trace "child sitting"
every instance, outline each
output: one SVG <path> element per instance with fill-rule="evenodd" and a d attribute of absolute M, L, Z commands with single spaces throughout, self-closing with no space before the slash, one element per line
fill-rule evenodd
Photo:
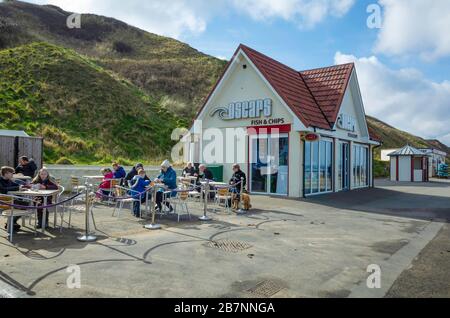
<path fill-rule="evenodd" d="M 150 184 L 150 180 L 146 180 L 146 173 L 144 169 L 139 169 L 136 176 L 135 175 L 131 181 L 131 188 L 130 195 L 134 198 L 140 201 L 133 202 L 133 213 L 135 217 L 140 217 L 141 213 L 140 209 L 142 203 L 145 203 L 146 199 L 146 195 L 145 193 L 146 189 Z"/>
<path fill-rule="evenodd" d="M 99 187 L 99 188 L 104 196 L 109 196 L 111 192 L 111 180 L 114 179 L 114 175 L 111 169 L 107 168 L 105 168 L 101 170 L 102 175 L 103 173 L 104 178 L 102 182 Z"/>
<path fill-rule="evenodd" d="M 57 182 L 52 178 L 46 168 L 42 168 L 39 172 L 36 178 L 33 179 L 32 184 L 39 185 L 39 189 L 44 190 L 57 190 L 58 188 Z M 38 215 L 38 220 L 37 218 L 38 223 L 37 228 L 40 229 L 42 228 L 42 223 L 43 209 L 37 209 Z M 44 199 L 43 197 L 38 197 L 38 206 L 42 206 Z M 48 227 L 49 214 L 47 210 L 46 217 L 46 227 Z M 48 197 L 47 202 L 48 205 L 52 204 L 52 197 Z"/>

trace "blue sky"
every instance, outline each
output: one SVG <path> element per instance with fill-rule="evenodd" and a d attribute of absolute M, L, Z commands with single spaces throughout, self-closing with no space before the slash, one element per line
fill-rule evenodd
<path fill-rule="evenodd" d="M 450 38 L 448 34 L 450 27 L 450 1 L 445 0 L 296 0 L 175 0 L 170 1 L 156 0 L 129 0 L 125 1 L 109 0 L 32 0 L 28 2 L 56 4 L 66 10 L 82 13 L 93 13 L 114 17 L 151 32 L 176 38 L 210 55 L 229 59 L 239 43 L 244 43 L 292 67 L 300 70 L 354 61 L 356 65 L 366 112 L 396 127 L 426 138 L 438 138 L 450 145 Z M 374 16 L 366 11 L 370 4 L 380 11 L 380 28 L 369 28 L 366 21 Z"/>

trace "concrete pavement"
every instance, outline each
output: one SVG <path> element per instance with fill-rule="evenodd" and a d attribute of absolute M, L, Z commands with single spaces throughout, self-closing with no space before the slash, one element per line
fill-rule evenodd
<path fill-rule="evenodd" d="M 63 234 L 54 229 L 36 238 L 31 232 L 17 235 L 14 247 L 4 237 L 0 237 L 0 290 L 16 291 L 18 296 L 26 294 L 32 297 L 293 297 L 383 297 L 401 274 L 440 230 L 445 221 L 449 220 L 450 183 L 417 184 L 413 186 L 394 184 L 382 181 L 377 188 L 299 200 L 253 196 L 253 211 L 245 216 L 230 215 L 224 212 L 212 213 L 212 222 L 202 223 L 194 216 L 202 215 L 199 203 L 190 204 L 193 219 L 177 223 L 172 219 L 162 218 L 163 229 L 153 232 L 143 229 L 144 221 L 139 222 L 131 216 L 127 209 L 120 218 L 111 217 L 111 209 L 103 207 L 95 208 L 99 240 L 91 244 L 80 243 L 75 239 L 83 227 L 83 213 L 74 214 L 74 229 L 64 229 Z M 368 289 L 365 283 L 369 274 L 366 268 L 373 263 L 381 266 L 381 289 Z M 67 267 L 76 263 L 81 269 L 81 289 L 67 288 L 67 279 L 71 277 Z"/>

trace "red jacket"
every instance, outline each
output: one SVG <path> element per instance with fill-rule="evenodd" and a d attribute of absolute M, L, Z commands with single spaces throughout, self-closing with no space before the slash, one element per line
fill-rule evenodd
<path fill-rule="evenodd" d="M 114 175 L 113 172 L 112 172 L 105 175 L 103 181 L 100 185 L 99 188 L 102 189 L 110 189 L 111 187 L 111 179 L 114 179 Z"/>

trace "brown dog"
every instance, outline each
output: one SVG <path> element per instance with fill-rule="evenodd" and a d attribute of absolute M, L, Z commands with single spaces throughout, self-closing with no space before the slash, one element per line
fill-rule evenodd
<path fill-rule="evenodd" d="M 241 196 L 242 203 L 243 207 L 243 210 L 249 211 L 252 207 L 251 202 L 250 195 L 246 193 L 242 193 Z M 235 195 L 233 196 L 232 205 L 232 209 L 237 210 L 240 208 L 239 203 L 240 203 L 239 199 L 237 195 Z"/>

